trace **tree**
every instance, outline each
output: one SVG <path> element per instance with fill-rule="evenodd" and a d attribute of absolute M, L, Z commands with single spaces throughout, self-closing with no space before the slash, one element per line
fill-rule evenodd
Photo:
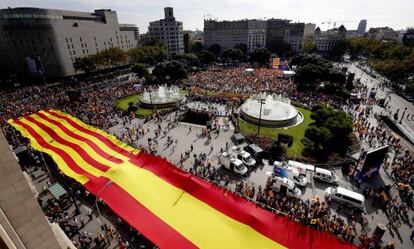
<path fill-rule="evenodd" d="M 247 54 L 247 45 L 243 43 L 239 43 L 239 44 L 234 45 L 234 47 L 232 48 L 237 49 L 241 51 L 243 55 L 243 59 L 246 58 Z"/>
<path fill-rule="evenodd" d="M 112 48 L 107 49 L 100 52 L 105 60 L 107 60 L 107 64 L 110 66 L 118 66 L 126 63 L 128 59 L 127 53 L 125 52 L 121 49 L 116 47 L 112 47 Z"/>
<path fill-rule="evenodd" d="M 317 51 L 317 47 L 315 43 L 316 42 L 310 41 L 305 41 L 302 48 L 302 52 L 307 54 L 311 54 L 316 52 Z"/>
<path fill-rule="evenodd" d="M 200 55 L 199 57 L 200 61 L 201 64 L 204 65 L 208 65 L 212 63 L 213 61 L 214 63 L 215 58 L 214 54 L 212 52 L 205 50 L 203 50 Z"/>
<path fill-rule="evenodd" d="M 216 58 L 219 57 L 220 57 L 221 53 L 221 46 L 218 44 L 212 44 L 208 49 L 208 51 L 212 52 Z"/>
<path fill-rule="evenodd" d="M 148 76 L 149 76 L 149 72 L 147 68 L 146 68 L 144 64 L 139 63 L 135 64 L 135 65 L 131 67 L 131 70 L 140 78 L 144 78 Z"/>
<path fill-rule="evenodd" d="M 76 58 L 74 63 L 73 64 L 74 68 L 76 72 L 81 71 L 88 73 L 96 70 L 96 67 L 92 56 L 85 56 L 87 57 L 77 58 Z"/>
<path fill-rule="evenodd" d="M 196 67 L 200 67 L 200 61 L 198 57 L 194 54 L 178 54 L 180 55 L 175 55 L 173 56 L 173 60 L 176 60 L 181 62 L 187 67 L 185 68 Z"/>
<path fill-rule="evenodd" d="M 152 73 L 159 81 L 163 81 L 168 80 L 175 81 L 181 79 L 187 78 L 187 73 L 185 69 L 185 65 L 178 61 L 176 61 L 172 60 L 174 61 L 164 62 L 158 63 L 155 67 Z"/>
<path fill-rule="evenodd" d="M 330 56 L 333 60 L 337 60 L 337 61 L 341 60 L 341 59 L 346 52 L 347 48 L 347 44 L 346 42 L 342 40 L 338 40 L 335 45 L 332 49 L 330 55 Z"/>
<path fill-rule="evenodd" d="M 285 56 L 289 56 L 290 55 L 292 51 L 292 47 L 290 43 L 283 41 L 274 45 L 272 50 L 271 51 L 275 53 L 279 56 L 281 57 Z"/>
<path fill-rule="evenodd" d="M 195 42 L 191 45 L 190 50 L 190 52 L 198 56 L 200 56 L 202 51 L 203 51 L 204 47 L 203 49 L 203 44 L 200 42 Z"/>
<path fill-rule="evenodd" d="M 344 154 L 350 144 L 350 140 L 349 136 L 352 132 L 352 118 L 343 111 L 338 111 L 328 107 L 322 106 L 315 106 L 312 111 L 311 118 L 315 120 L 315 122 L 311 124 L 305 132 L 305 139 L 302 141 L 305 146 L 305 151 L 312 154 L 317 157 L 321 158 L 325 158 L 333 152 Z"/>
<path fill-rule="evenodd" d="M 164 45 L 160 45 L 152 45 L 144 46 L 140 48 L 135 48 L 130 50 L 129 52 L 130 62 L 133 63 L 141 63 L 145 64 L 154 65 L 158 63 L 159 62 L 161 62 L 167 58 L 167 51 Z"/>
<path fill-rule="evenodd" d="M 262 66 L 268 65 L 270 60 L 270 53 L 267 49 L 263 48 L 259 48 L 261 49 L 257 49 L 250 55 L 249 62 L 253 64 L 256 63 Z"/>
<path fill-rule="evenodd" d="M 238 61 L 242 60 L 243 56 L 243 52 L 242 51 L 238 49 L 233 48 L 225 51 L 222 55 L 223 58 L 228 60 L 229 58 L 232 62 L 233 61 L 239 60 Z"/>

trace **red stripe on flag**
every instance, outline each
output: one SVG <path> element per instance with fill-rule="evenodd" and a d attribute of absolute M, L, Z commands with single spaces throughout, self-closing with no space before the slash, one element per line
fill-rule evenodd
<path fill-rule="evenodd" d="M 45 141 L 43 137 L 38 134 L 34 129 L 18 120 L 14 120 L 15 123 L 21 126 L 43 147 L 50 150 L 59 155 L 74 172 L 78 174 L 86 176 L 89 180 L 95 180 L 96 178 L 95 176 L 91 174 L 79 167 L 73 159 L 63 150 L 57 147 L 51 145 L 47 142 Z"/>
<path fill-rule="evenodd" d="M 104 172 L 106 172 L 109 168 L 109 167 L 99 162 L 90 156 L 82 147 L 77 144 L 67 141 L 61 137 L 53 130 L 42 123 L 29 116 L 26 116 L 25 119 L 37 125 L 56 141 L 61 144 L 65 145 L 72 148 L 74 150 L 89 164 L 93 167 L 94 167 Z"/>
<path fill-rule="evenodd" d="M 90 181 L 84 185 L 89 191 L 95 195 L 101 191 L 99 195 L 112 210 L 120 217 L 133 227 L 142 233 L 147 238 L 157 244 L 161 248 L 177 248 L 181 249 L 192 248 L 197 248 L 196 246 L 171 227 L 145 207 L 114 182 L 111 183 L 105 187 L 106 182 L 110 179 L 101 176 L 98 181 L 91 182 Z"/>
<path fill-rule="evenodd" d="M 98 139 L 116 152 L 121 154 L 127 157 L 131 157 L 131 153 L 123 148 L 118 146 L 106 137 L 96 132 L 86 128 L 78 124 L 72 120 L 72 119 L 58 113 L 54 112 L 52 111 L 54 110 L 46 110 L 46 112 L 58 118 L 66 120 L 72 127 L 83 132 L 92 136 L 93 136 Z"/>
<path fill-rule="evenodd" d="M 111 155 L 102 150 L 99 146 L 89 139 L 85 137 L 83 137 L 71 131 L 66 127 L 62 124 L 55 120 L 51 119 L 45 115 L 39 112 L 35 114 L 39 116 L 43 119 L 55 125 L 60 129 L 67 135 L 76 139 L 84 142 L 90 146 L 96 153 L 100 155 L 104 158 L 112 162 L 117 164 L 121 164 L 123 162 L 122 160 Z"/>
<path fill-rule="evenodd" d="M 335 236 L 326 232 L 320 232 L 307 227 L 293 221 L 286 217 L 280 216 L 263 209 L 239 196 L 229 192 L 225 193 L 223 189 L 181 170 L 165 160 L 157 156 L 141 153 L 131 160 L 131 163 L 148 170 L 152 172 L 169 183 L 181 189 L 226 215 L 253 228 L 260 233 L 277 242 L 289 248 L 345 248 L 349 249 L 357 247 L 338 240 Z"/>

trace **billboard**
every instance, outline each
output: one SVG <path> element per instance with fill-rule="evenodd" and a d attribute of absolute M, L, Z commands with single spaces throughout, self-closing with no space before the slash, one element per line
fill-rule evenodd
<path fill-rule="evenodd" d="M 32 75 L 43 75 L 44 73 L 43 64 L 42 66 L 41 58 L 38 56 L 29 56 L 31 57 L 26 57 L 26 61 L 29 71 Z"/>
<path fill-rule="evenodd" d="M 358 163 L 355 175 L 356 180 L 364 181 L 373 176 L 378 175 L 379 171 L 380 168 L 388 152 L 389 146 L 388 145 L 363 153 Z"/>
<path fill-rule="evenodd" d="M 280 58 L 273 58 L 272 61 L 272 68 L 274 69 L 278 69 L 280 65 Z"/>

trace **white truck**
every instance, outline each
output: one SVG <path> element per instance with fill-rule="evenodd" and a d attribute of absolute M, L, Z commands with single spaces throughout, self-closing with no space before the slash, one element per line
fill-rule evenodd
<path fill-rule="evenodd" d="M 220 156 L 219 161 L 220 165 L 225 168 L 238 174 L 242 175 L 246 175 L 248 171 L 247 167 L 244 165 L 242 161 L 233 156 L 232 156 L 226 152 L 225 152 Z"/>
<path fill-rule="evenodd" d="M 255 166 L 256 165 L 256 161 L 251 155 L 251 154 L 243 150 L 239 152 L 237 158 L 243 162 L 243 164 L 249 168 L 251 168 Z"/>
<path fill-rule="evenodd" d="M 300 187 L 306 187 L 308 182 L 306 176 L 306 174 L 300 174 L 299 170 L 297 168 L 293 167 L 288 164 L 281 162 L 275 161 L 273 165 L 274 169 L 274 174 L 281 177 L 285 177 L 291 180 L 297 185 Z"/>

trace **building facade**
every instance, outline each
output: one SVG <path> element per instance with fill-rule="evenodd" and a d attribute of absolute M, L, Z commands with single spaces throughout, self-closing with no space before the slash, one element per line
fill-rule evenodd
<path fill-rule="evenodd" d="M 344 41 L 346 38 L 346 30 L 345 28 L 342 24 L 340 27 L 325 31 L 321 31 L 319 27 L 315 29 L 315 44 L 317 48 L 317 52 L 323 56 L 328 56 L 332 51 L 335 47 L 337 45 L 338 41 Z"/>
<path fill-rule="evenodd" d="M 52 226 L 48 221 L 39 205 L 37 200 L 17 161 L 16 155 L 12 152 L 11 147 L 8 143 L 2 132 L 0 132 L 0 248 L 31 249 L 43 248 L 45 249 L 74 248 L 73 244 L 69 243 L 63 243 L 63 239 L 54 233 Z"/>
<path fill-rule="evenodd" d="M 267 19 L 266 42 L 266 48 L 270 51 L 274 53 L 280 53 L 280 51 L 283 51 L 286 44 L 289 44 L 293 52 L 297 52 L 301 49 L 304 36 L 305 24 L 303 23 L 291 23 L 291 20 L 281 19 Z"/>
<path fill-rule="evenodd" d="M 403 44 L 407 46 L 414 47 L 414 28 L 410 28 L 408 29 L 403 33 L 402 42 Z"/>
<path fill-rule="evenodd" d="M 81 58 L 112 47 L 117 47 L 127 51 L 137 46 L 139 32 L 135 25 L 119 24 L 116 11 L 103 9 L 97 10 L 93 13 L 33 8 L 13 8 L 0 10 L 0 64 L 7 69 L 30 76 L 59 77 L 76 74 L 73 64 L 76 58 Z"/>
<path fill-rule="evenodd" d="M 359 36 L 364 36 L 366 31 L 367 24 L 367 20 L 363 19 L 359 22 L 357 30 L 357 32 Z"/>
<path fill-rule="evenodd" d="M 237 44 L 248 44 L 248 20 L 227 21 L 204 20 L 204 47 L 208 48 L 214 44 L 219 44 L 221 48 L 221 53 L 228 49 L 233 48 Z"/>
<path fill-rule="evenodd" d="M 165 18 L 157 21 L 150 22 L 148 30 L 148 33 L 151 38 L 156 39 L 162 41 L 166 45 L 168 58 L 170 59 L 176 54 L 183 54 L 184 52 L 183 23 L 175 20 L 174 14 L 173 12 L 173 8 L 167 6 L 164 10 Z"/>
<path fill-rule="evenodd" d="M 397 40 L 398 36 L 398 32 L 394 31 L 392 28 L 388 27 L 380 27 L 376 28 L 370 28 L 368 32 L 368 37 L 372 39 L 375 39 L 380 41 L 387 40 Z"/>
<path fill-rule="evenodd" d="M 247 46 L 247 50 L 249 53 L 254 51 L 257 49 L 264 48 L 266 44 L 266 29 L 267 25 L 266 21 L 260 20 L 248 20 L 248 36 L 247 41 L 248 39 Z"/>
<path fill-rule="evenodd" d="M 214 44 L 218 44 L 222 47 L 222 52 L 233 47 L 237 44 L 246 44 L 248 52 L 252 52 L 256 49 L 265 47 L 272 52 L 278 52 L 282 46 L 287 44 L 290 45 L 293 51 L 298 51 L 301 49 L 304 33 L 305 23 L 291 23 L 290 20 L 275 19 L 265 20 L 246 20 L 226 21 L 204 20 L 204 46 L 207 48 Z"/>

